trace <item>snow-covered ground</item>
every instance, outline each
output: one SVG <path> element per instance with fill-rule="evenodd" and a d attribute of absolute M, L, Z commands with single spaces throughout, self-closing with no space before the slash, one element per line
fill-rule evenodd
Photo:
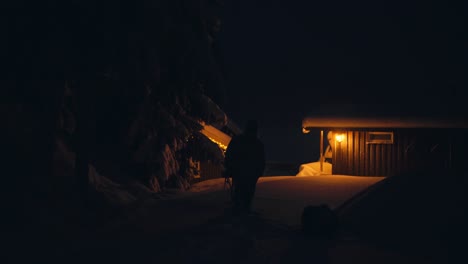
<path fill-rule="evenodd" d="M 298 230 L 303 208 L 308 205 L 328 204 L 332 209 L 336 209 L 359 194 L 367 191 L 370 187 L 374 187 L 385 179 L 384 177 L 366 177 L 342 175 L 321 175 L 319 176 L 306 176 L 302 177 L 294 176 L 261 177 L 258 182 L 253 207 L 261 217 L 278 226 L 286 226 L 288 230 Z M 421 255 L 398 251 L 375 244 L 356 239 L 352 237 L 346 238 L 342 237 L 329 246 L 322 248 L 323 244 L 314 244 L 314 242 L 289 235 L 279 235 L 278 231 L 270 238 L 262 238 L 260 234 L 256 239 L 256 250 L 263 250 L 273 261 L 264 263 L 310 263 L 309 261 L 316 263 L 420 263 L 438 263 L 438 260 L 428 259 Z M 198 183 L 187 193 L 192 201 L 197 200 L 205 200 L 204 204 L 228 200 L 227 190 L 224 183 L 224 179 L 215 179 Z M 286 262 L 275 258 L 289 254 Z M 315 262 L 323 257 L 325 262 Z"/>
<path fill-rule="evenodd" d="M 424 251 L 424 247 L 401 251 L 393 246 L 387 247 L 384 243 L 402 244 L 397 240 L 390 240 L 389 232 L 393 232 L 399 238 L 405 240 L 412 236 L 412 243 L 423 244 L 417 241 L 426 237 L 415 231 L 415 223 L 420 222 L 427 223 L 419 229 L 426 229 L 427 233 L 432 229 L 439 229 L 444 227 L 437 226 L 437 222 L 449 223 L 453 220 L 438 221 L 443 218 L 458 214 L 455 208 L 438 209 L 443 214 L 433 218 L 439 220 L 427 221 L 433 212 L 432 206 L 440 203 L 440 198 L 427 199 L 431 189 L 421 178 L 412 180 L 389 180 L 383 177 L 365 177 L 341 175 L 321 175 L 304 177 L 290 176 L 262 177 L 259 180 L 253 206 L 262 218 L 277 224 L 288 226 L 291 231 L 297 229 L 300 225 L 300 218 L 303 208 L 308 205 L 328 204 L 333 210 L 345 205 L 346 218 L 350 218 L 354 221 L 363 221 L 363 224 L 354 226 L 366 230 L 366 226 L 380 242 L 376 243 L 359 239 L 353 235 L 339 238 L 333 245 L 314 253 L 326 255 L 327 263 L 439 263 L 445 254 L 433 248 L 429 251 Z M 274 244 L 266 247 L 274 257 L 280 251 L 289 251 L 301 261 L 307 262 L 307 258 L 313 258 L 306 252 L 313 252 L 314 247 L 324 245 L 316 245 L 307 240 L 278 237 L 274 240 L 268 239 L 262 242 Z M 224 185 L 224 179 L 216 179 L 196 184 L 190 192 L 191 199 L 196 200 L 208 194 L 213 195 L 208 199 L 227 199 L 228 195 Z M 406 204 L 405 215 L 399 215 L 399 209 L 393 206 L 397 204 Z M 390 227 L 396 218 L 401 219 L 393 225 L 407 225 L 403 228 Z M 409 192 L 410 196 L 401 195 L 402 190 Z M 358 209 L 354 215 L 353 207 L 356 202 Z M 418 188 L 427 189 L 423 194 Z M 348 201 L 354 201 L 351 205 L 347 205 Z M 380 216 L 375 215 L 375 211 L 379 211 Z M 292 244 L 284 245 L 285 240 Z M 382 197 L 376 197 L 376 193 L 381 194 Z M 355 196 L 360 198 L 354 202 Z M 409 221 L 408 217 L 414 220 Z"/>
<path fill-rule="evenodd" d="M 319 176 L 302 177 L 290 176 L 261 177 L 257 184 L 257 188 L 253 204 L 254 210 L 258 212 L 265 217 L 279 221 L 284 224 L 297 227 L 300 223 L 300 217 L 303 208 L 307 205 L 311 205 L 328 204 L 333 210 L 341 205 L 346 201 L 372 185 L 384 179 L 384 177 L 364 177 L 340 175 L 323 175 Z M 189 194 L 195 194 L 224 191 L 227 193 L 227 189 L 224 179 L 214 179 L 201 182 L 194 185 L 189 192 Z"/>
<path fill-rule="evenodd" d="M 223 178 L 204 181 L 193 185 L 189 191 L 174 194 L 167 198 L 147 201 L 129 214 L 127 218 L 106 225 L 100 234 L 101 239 L 95 239 L 80 244 L 86 246 L 86 250 L 79 251 L 99 255 L 95 263 L 109 262 L 109 257 L 128 263 L 159 263 L 163 262 L 180 263 L 352 263 L 439 263 L 428 258 L 423 261 L 420 255 L 405 253 L 384 246 L 359 239 L 351 234 L 343 233 L 331 243 L 304 238 L 299 231 L 300 216 L 305 205 L 327 204 L 333 209 L 338 208 L 357 195 L 375 187 L 384 188 L 389 181 L 381 177 L 364 177 L 340 175 L 321 175 L 307 177 L 287 176 L 261 177 L 258 182 L 253 209 L 259 213 L 239 222 L 229 216 L 230 198 Z M 360 202 L 359 211 L 349 216 L 357 220 L 367 218 L 381 205 L 383 198 L 379 197 L 371 206 L 367 205 L 371 199 L 363 199 L 364 203 Z M 373 217 L 374 224 L 370 230 L 377 236 L 386 228 L 382 219 Z M 386 201 L 390 201 L 398 192 L 393 187 L 383 192 Z M 398 189 L 402 185 L 394 185 Z"/>

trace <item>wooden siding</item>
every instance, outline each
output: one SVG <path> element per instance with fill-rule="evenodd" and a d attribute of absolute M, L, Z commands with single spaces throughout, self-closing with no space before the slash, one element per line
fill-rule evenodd
<path fill-rule="evenodd" d="M 223 177 L 223 170 L 224 168 L 222 164 L 213 162 L 208 160 L 200 163 L 200 170 L 201 180 L 204 180 L 218 178 Z"/>
<path fill-rule="evenodd" d="M 432 131 L 417 129 L 401 129 L 397 130 L 380 130 L 394 132 L 394 140 L 393 144 L 366 144 L 366 133 L 373 130 L 360 130 L 334 131 L 334 133 L 341 133 L 345 135 L 342 142 L 335 142 L 335 146 L 333 149 L 333 174 L 357 175 L 368 176 L 388 176 L 423 168 L 431 168 L 438 169 L 450 167 L 450 141 L 452 137 L 449 130 L 430 130 Z"/>

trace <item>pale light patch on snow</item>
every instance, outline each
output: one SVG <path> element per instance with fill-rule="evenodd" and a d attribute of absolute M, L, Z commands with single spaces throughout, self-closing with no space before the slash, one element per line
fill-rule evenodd
<path fill-rule="evenodd" d="M 262 181 L 258 184 L 253 206 L 255 210 L 259 211 L 270 219 L 292 226 L 296 226 L 300 225 L 300 218 L 303 208 L 308 205 L 315 205 L 326 204 L 333 209 L 337 208 L 362 191 L 376 183 L 384 179 L 384 177 L 367 177 L 340 175 L 321 175 L 323 176 L 305 177 L 280 177 L 284 179 Z"/>
<path fill-rule="evenodd" d="M 267 177 L 260 177 L 257 184 L 257 188 L 253 204 L 253 209 L 261 214 L 265 217 L 292 226 L 296 226 L 300 224 L 300 216 L 304 207 L 310 205 L 327 204 L 333 209 L 338 207 L 351 198 L 372 185 L 384 179 L 384 177 L 371 177 L 340 175 L 322 175 L 311 177 L 281 176 Z M 189 193 L 194 194 L 206 193 L 226 190 L 224 186 L 224 178 L 218 178 L 201 182 L 193 185 Z"/>
<path fill-rule="evenodd" d="M 320 167 L 320 162 L 314 162 L 310 163 L 307 163 L 300 166 L 298 174 L 295 176 L 314 176 L 327 175 L 331 175 L 332 173 L 332 164 L 328 162 L 323 162 L 323 172 L 321 172 Z"/>

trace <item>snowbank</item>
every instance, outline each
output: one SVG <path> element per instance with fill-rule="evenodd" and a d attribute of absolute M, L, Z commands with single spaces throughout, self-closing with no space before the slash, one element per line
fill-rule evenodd
<path fill-rule="evenodd" d="M 228 188 L 228 186 L 225 182 L 225 178 L 215 178 L 217 179 L 212 179 L 203 181 L 193 184 L 189 190 L 186 192 L 191 193 L 209 192 L 223 190 L 227 188 Z"/>
<path fill-rule="evenodd" d="M 112 206 L 125 206 L 129 205 L 137 200 L 137 198 L 130 194 L 124 187 L 101 175 L 100 175 L 92 165 L 88 165 L 89 172 L 88 170 L 89 182 L 91 187 L 96 193 L 101 195 L 102 199 Z"/>
<path fill-rule="evenodd" d="M 323 172 L 320 172 L 320 162 L 313 162 L 311 163 L 307 163 L 300 166 L 298 174 L 295 176 L 314 176 L 327 175 L 331 175 L 332 173 L 332 164 L 327 162 L 323 162 Z"/>

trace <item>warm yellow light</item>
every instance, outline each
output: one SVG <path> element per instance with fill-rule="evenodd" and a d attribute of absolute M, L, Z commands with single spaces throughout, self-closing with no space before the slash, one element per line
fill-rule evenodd
<path fill-rule="evenodd" d="M 344 139 L 344 135 L 342 134 L 337 134 L 335 137 L 336 141 L 338 142 L 342 142 Z"/>
<path fill-rule="evenodd" d="M 224 153 L 227 149 L 227 146 L 218 141 L 217 141 L 214 139 L 210 137 L 208 137 L 211 141 L 217 144 L 223 151 Z"/>
<path fill-rule="evenodd" d="M 311 131 L 303 127 L 302 130 L 303 133 L 306 134 L 310 132 Z"/>

